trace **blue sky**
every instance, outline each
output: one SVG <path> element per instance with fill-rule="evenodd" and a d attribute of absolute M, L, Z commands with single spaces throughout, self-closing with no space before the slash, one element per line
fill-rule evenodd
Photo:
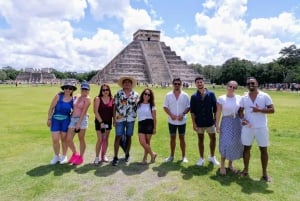
<path fill-rule="evenodd" d="M 180 56 L 189 63 L 199 63 L 203 65 L 221 65 L 227 60 L 233 57 L 237 57 L 255 62 L 266 63 L 279 57 L 278 52 L 284 47 L 294 44 L 299 48 L 300 40 L 300 0 L 294 0 L 45 0 L 41 1 L 31 0 L 22 1 L 16 0 L 0 0 L 0 61 L 0 67 L 11 66 L 20 69 L 28 67 L 34 68 L 53 67 L 58 70 L 83 72 L 101 69 L 132 40 L 133 33 L 139 29 L 161 30 L 161 40 Z"/>

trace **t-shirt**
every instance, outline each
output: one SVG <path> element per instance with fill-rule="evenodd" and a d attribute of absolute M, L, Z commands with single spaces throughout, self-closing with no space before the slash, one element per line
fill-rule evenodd
<path fill-rule="evenodd" d="M 241 98 L 240 106 L 244 108 L 244 112 L 245 112 L 244 118 L 248 121 L 252 128 L 256 128 L 267 127 L 267 116 L 265 113 L 257 112 L 253 112 L 252 106 L 253 107 L 257 107 L 261 109 L 263 109 L 267 108 L 268 105 L 273 105 L 271 97 L 267 94 L 259 90 L 256 98 L 253 103 L 250 97 L 248 92 Z"/>
<path fill-rule="evenodd" d="M 236 116 L 238 112 L 240 106 L 241 96 L 239 95 L 235 95 L 232 97 L 228 97 L 227 95 L 223 95 L 219 97 L 217 101 L 221 106 L 222 104 L 222 115 L 225 116 L 229 116 L 231 115 Z"/>
<path fill-rule="evenodd" d="M 149 103 L 147 104 L 142 103 L 142 105 L 141 103 L 137 109 L 138 121 L 141 121 L 147 119 L 153 119 L 152 114 L 152 112 L 153 111 L 156 110 L 155 106 L 152 107 L 152 110 L 151 112 L 150 104 Z"/>

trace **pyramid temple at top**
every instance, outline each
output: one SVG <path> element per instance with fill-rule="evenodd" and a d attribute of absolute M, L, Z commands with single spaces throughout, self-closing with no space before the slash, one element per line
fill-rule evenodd
<path fill-rule="evenodd" d="M 150 30 L 138 30 L 133 35 L 133 41 L 129 44 L 116 56 L 102 69 L 92 78 L 91 83 L 116 83 L 119 78 L 123 76 L 130 76 L 135 78 L 140 83 L 152 83 L 156 84 L 167 83 L 172 83 L 173 78 L 181 78 L 182 81 L 190 83 L 194 81 L 195 77 L 200 75 L 190 66 L 186 64 L 188 63 L 180 58 L 182 57 L 176 55 L 176 52 L 171 50 L 171 48 L 164 43 L 160 41 L 160 31 Z"/>

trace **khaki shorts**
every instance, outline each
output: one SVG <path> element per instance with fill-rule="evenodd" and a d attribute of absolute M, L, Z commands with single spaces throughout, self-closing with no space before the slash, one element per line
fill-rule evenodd
<path fill-rule="evenodd" d="M 211 126 L 209 127 L 198 127 L 198 129 L 197 133 L 200 134 L 204 134 L 205 132 L 205 131 L 210 134 L 212 133 L 216 133 L 216 127 L 215 126 Z"/>
<path fill-rule="evenodd" d="M 269 146 L 269 132 L 268 128 L 265 127 L 261 128 L 250 128 L 246 126 L 244 126 L 242 127 L 241 140 L 243 145 L 247 146 L 251 146 L 253 143 L 253 142 L 255 138 L 259 147 L 265 147 Z"/>

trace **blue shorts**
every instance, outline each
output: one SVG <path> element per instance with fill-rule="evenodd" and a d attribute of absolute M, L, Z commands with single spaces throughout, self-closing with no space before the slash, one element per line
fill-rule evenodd
<path fill-rule="evenodd" d="M 71 119 L 70 123 L 68 127 L 71 128 L 75 128 L 76 125 L 80 118 L 81 117 L 71 117 Z M 88 126 L 88 117 L 86 114 L 82 120 L 80 127 L 80 129 L 86 129 Z"/>
<path fill-rule="evenodd" d="M 116 129 L 115 127 L 116 136 L 121 136 L 125 134 L 125 135 L 129 136 L 133 136 L 134 130 L 134 126 L 135 122 L 133 121 L 129 122 L 125 121 L 121 122 L 116 122 Z"/>
<path fill-rule="evenodd" d="M 181 135 L 184 135 L 186 130 L 186 124 L 178 125 L 176 125 L 168 123 L 169 128 L 169 132 L 171 135 L 176 134 L 177 130 L 179 131 L 177 132 Z"/>
<path fill-rule="evenodd" d="M 67 118 L 63 120 L 59 120 L 52 118 L 51 121 L 51 132 L 63 132 L 67 133 L 68 127 L 70 122 L 70 118 Z"/>

